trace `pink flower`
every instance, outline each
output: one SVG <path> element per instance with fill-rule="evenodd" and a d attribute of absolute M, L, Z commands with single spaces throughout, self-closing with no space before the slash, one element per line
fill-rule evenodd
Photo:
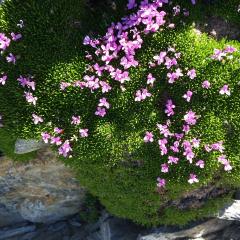
<path fill-rule="evenodd" d="M 50 143 L 52 144 L 56 144 L 58 146 L 62 144 L 61 138 L 59 137 L 51 137 L 51 142 Z"/>
<path fill-rule="evenodd" d="M 141 89 L 143 90 L 138 90 L 135 95 L 136 97 L 135 96 L 135 101 L 141 101 L 146 99 L 146 98 L 151 96 L 151 92 L 150 94 L 147 89 Z"/>
<path fill-rule="evenodd" d="M 168 151 L 166 147 L 167 142 L 168 142 L 166 138 L 158 140 L 159 147 L 161 151 L 161 155 L 166 155 Z"/>
<path fill-rule="evenodd" d="M 167 100 L 167 102 L 165 112 L 167 115 L 167 116 L 171 116 L 174 115 L 174 110 L 172 110 L 176 107 L 173 103 L 171 99 Z"/>
<path fill-rule="evenodd" d="M 70 151 L 71 153 L 72 149 L 68 140 L 66 140 L 58 150 L 59 154 L 65 156 L 63 157 L 67 157 Z"/>
<path fill-rule="evenodd" d="M 34 124 L 42 123 L 43 122 L 43 118 L 35 114 L 32 114 Z"/>
<path fill-rule="evenodd" d="M 187 112 L 185 116 L 184 114 L 184 119 L 187 124 L 190 125 L 195 125 L 197 121 L 197 118 L 196 113 L 191 110 Z"/>
<path fill-rule="evenodd" d="M 183 95 L 183 98 L 186 99 L 187 102 L 190 102 L 191 98 L 193 94 L 193 92 L 189 90 L 186 92 L 187 93 Z"/>
<path fill-rule="evenodd" d="M 196 79 L 196 70 L 194 69 L 192 69 L 187 72 L 187 76 L 189 76 L 189 78 L 193 80 L 195 77 Z"/>
<path fill-rule="evenodd" d="M 224 166 L 224 170 L 227 171 L 231 171 L 232 169 L 232 167 L 228 161 Z"/>
<path fill-rule="evenodd" d="M 75 125 L 79 125 L 81 120 L 81 117 L 79 116 L 72 116 L 72 119 L 71 124 Z"/>
<path fill-rule="evenodd" d="M 204 148 L 207 152 L 211 152 L 212 150 L 211 146 L 208 144 L 207 143 L 204 147 Z"/>
<path fill-rule="evenodd" d="M 45 132 L 43 133 L 41 133 L 42 139 L 45 143 L 48 143 L 48 141 L 51 137 L 49 133 Z"/>
<path fill-rule="evenodd" d="M 89 36 L 85 36 L 84 40 L 83 41 L 83 45 L 90 45 L 91 41 L 92 41 Z"/>
<path fill-rule="evenodd" d="M 16 62 L 16 58 L 12 53 L 8 53 L 10 54 L 6 57 L 7 62 L 15 64 Z"/>
<path fill-rule="evenodd" d="M 161 65 L 164 61 L 167 54 L 167 52 L 160 52 L 160 54 L 156 56 L 153 57 L 154 60 L 156 60 L 158 65 Z"/>
<path fill-rule="evenodd" d="M 98 106 L 101 107 L 106 107 L 108 110 L 110 108 L 110 104 L 108 102 L 106 98 L 101 98 L 99 101 L 99 102 Z"/>
<path fill-rule="evenodd" d="M 200 181 L 197 179 L 197 175 L 191 173 L 188 181 L 190 184 L 197 183 Z"/>
<path fill-rule="evenodd" d="M 17 41 L 22 38 L 22 35 L 20 33 L 16 34 L 12 32 L 11 35 L 13 41 Z"/>
<path fill-rule="evenodd" d="M 203 160 L 199 160 L 198 162 L 197 160 L 196 166 L 199 166 L 200 168 L 204 168 L 205 164 Z"/>
<path fill-rule="evenodd" d="M 162 133 L 164 136 L 165 137 L 172 136 L 173 135 L 168 128 L 168 125 L 157 124 L 157 128 L 159 129 L 161 135 Z"/>
<path fill-rule="evenodd" d="M 182 133 L 178 134 L 180 133 L 175 133 L 174 136 L 175 136 L 177 140 L 181 140 L 183 138 L 184 134 Z"/>
<path fill-rule="evenodd" d="M 129 10 L 134 8 L 138 5 L 135 3 L 135 0 L 128 0 L 127 8 L 129 9 Z"/>
<path fill-rule="evenodd" d="M 179 141 L 175 141 L 172 147 L 171 145 L 170 148 L 173 152 L 178 153 L 179 151 Z"/>
<path fill-rule="evenodd" d="M 162 179 L 158 177 L 157 180 L 158 184 L 157 182 L 157 187 L 162 188 L 163 186 L 164 188 L 166 184 L 166 180 L 164 179 Z"/>
<path fill-rule="evenodd" d="M 224 85 L 220 90 L 219 92 L 221 95 L 225 94 L 229 96 L 230 96 L 230 92 L 229 87 L 228 85 Z"/>
<path fill-rule="evenodd" d="M 176 164 L 178 163 L 179 159 L 178 157 L 168 156 L 168 163 L 171 164 L 173 163 Z"/>
<path fill-rule="evenodd" d="M 79 132 L 81 137 L 84 137 L 82 138 L 88 137 L 88 131 L 90 130 L 86 129 L 80 129 Z"/>
<path fill-rule="evenodd" d="M 214 49 L 214 54 L 210 57 L 213 59 L 219 61 L 220 61 L 224 58 L 223 57 L 227 56 L 225 55 L 227 54 L 218 49 Z"/>
<path fill-rule="evenodd" d="M 212 144 L 211 147 L 212 150 L 218 151 L 222 153 L 224 150 L 223 142 L 222 141 L 218 141 L 220 142 L 214 143 Z"/>
<path fill-rule="evenodd" d="M 169 171 L 169 168 L 167 163 L 163 163 L 165 164 L 161 164 L 161 172 L 166 173 Z"/>
<path fill-rule="evenodd" d="M 192 138 L 192 144 L 194 148 L 198 148 L 200 145 L 200 139 L 198 139 L 194 138 L 193 140 Z"/>
<path fill-rule="evenodd" d="M 182 130 L 185 134 L 188 134 L 190 130 L 190 126 L 189 125 L 185 125 L 184 123 Z"/>
<path fill-rule="evenodd" d="M 61 82 L 60 84 L 60 88 L 62 91 L 66 89 L 67 87 L 71 86 L 71 84 L 66 82 Z"/>
<path fill-rule="evenodd" d="M 209 89 L 211 86 L 210 82 L 206 80 L 202 83 L 202 87 L 206 89 Z"/>
<path fill-rule="evenodd" d="M 218 157 L 218 162 L 222 163 L 224 166 L 228 161 L 226 157 L 226 155 L 222 155 Z"/>
<path fill-rule="evenodd" d="M 167 69 L 170 69 L 172 66 L 177 65 L 177 60 L 175 58 L 171 59 L 169 57 L 165 57 L 165 67 L 166 65 Z"/>
<path fill-rule="evenodd" d="M 168 83 L 172 84 L 173 83 L 177 80 L 179 79 L 179 77 L 183 76 L 182 71 L 179 67 L 177 70 L 176 68 L 176 71 L 172 73 L 167 73 L 167 77 L 170 79 L 168 79 Z"/>
<path fill-rule="evenodd" d="M 106 82 L 104 81 L 100 81 L 99 83 L 102 88 L 102 93 L 104 93 L 108 92 L 112 89 L 110 85 Z"/>
<path fill-rule="evenodd" d="M 232 46 L 230 46 L 228 45 L 224 50 L 225 53 L 233 53 L 237 51 L 237 49 Z"/>
<path fill-rule="evenodd" d="M 219 162 L 224 165 L 224 170 L 227 171 L 231 171 L 232 170 L 232 166 L 231 166 L 229 161 L 226 157 L 226 155 L 222 155 L 218 157 L 218 162 Z"/>
<path fill-rule="evenodd" d="M 24 92 L 25 97 L 28 103 L 33 103 L 31 104 L 36 105 L 36 102 L 38 98 L 33 96 L 31 92 Z"/>
<path fill-rule="evenodd" d="M 149 84 L 153 86 L 153 82 L 154 83 L 156 79 L 153 77 L 151 73 L 149 73 L 147 77 L 147 84 Z"/>
<path fill-rule="evenodd" d="M 54 132 L 58 134 L 62 134 L 64 130 L 57 127 L 55 127 L 54 130 Z"/>
<path fill-rule="evenodd" d="M 191 0 L 192 4 L 195 5 L 196 4 L 196 0 Z"/>
<path fill-rule="evenodd" d="M 105 108 L 97 107 L 97 109 L 95 113 L 95 115 L 102 117 L 104 117 L 106 114 L 106 109 Z"/>
<path fill-rule="evenodd" d="M 11 41 L 12 40 L 7 37 L 6 36 L 4 33 L 0 33 L 0 49 L 2 50 L 6 50 L 9 46 Z"/>
<path fill-rule="evenodd" d="M 0 79 L 0 84 L 5 85 L 7 79 L 7 75 L 3 75 Z"/>
<path fill-rule="evenodd" d="M 144 141 L 145 143 L 149 142 L 153 142 L 154 141 L 153 136 L 154 136 L 152 132 L 148 132 L 148 130 L 145 134 Z"/>

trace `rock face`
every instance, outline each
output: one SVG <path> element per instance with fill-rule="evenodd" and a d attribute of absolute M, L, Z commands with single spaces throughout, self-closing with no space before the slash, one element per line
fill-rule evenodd
<path fill-rule="evenodd" d="M 30 163 L 15 163 L 10 160 L 1 157 L 0 172 L 0 227 L 27 221 L 41 223 L 45 223 L 54 222 L 79 212 L 85 193 L 84 189 L 80 186 L 78 182 L 74 177 L 73 173 L 55 158 L 54 154 L 49 151 L 43 150 L 38 153 L 39 157 Z"/>
<path fill-rule="evenodd" d="M 27 140 L 23 139 L 17 139 L 15 145 L 15 151 L 13 151 L 17 154 L 23 154 L 38 150 L 39 149 L 40 149 L 47 145 L 43 141 L 39 141 L 32 139 Z"/>

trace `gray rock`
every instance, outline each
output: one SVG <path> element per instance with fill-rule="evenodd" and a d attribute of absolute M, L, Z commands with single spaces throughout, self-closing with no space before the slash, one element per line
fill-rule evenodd
<path fill-rule="evenodd" d="M 216 219 L 211 219 L 207 221 L 190 228 L 184 230 L 180 230 L 175 232 L 167 232 L 162 231 L 158 233 L 155 233 L 144 236 L 140 236 L 139 235 L 138 240 L 175 240 L 184 238 L 188 239 L 192 239 L 203 238 L 208 235 L 218 232 L 226 228 L 232 224 L 232 222 L 231 221 Z"/>
<path fill-rule="evenodd" d="M 4 239 L 5 240 L 8 238 L 13 237 L 17 235 L 21 235 L 25 233 L 32 232 L 37 228 L 33 225 L 31 226 L 25 226 L 17 228 L 8 229 L 4 230 L 0 230 L 0 240 Z"/>
<path fill-rule="evenodd" d="M 234 220 L 240 221 L 240 200 L 236 200 L 231 204 L 230 204 L 223 209 L 219 212 L 218 217 L 219 219 Z"/>
<path fill-rule="evenodd" d="M 42 148 L 46 146 L 48 144 L 46 144 L 42 141 L 31 139 L 26 140 L 24 139 L 17 139 L 15 143 L 15 148 L 14 152 L 17 154 L 23 154 L 35 151 Z"/>
<path fill-rule="evenodd" d="M 51 160 L 45 162 L 45 154 L 49 157 L 49 152 L 47 149 L 42 152 L 40 157 L 31 163 L 15 163 L 5 158 L 1 160 L 0 169 L 0 227 L 26 221 L 42 223 L 48 223 L 55 222 L 75 214 L 79 212 L 85 195 L 85 191 L 74 177 L 73 172 L 52 156 Z"/>

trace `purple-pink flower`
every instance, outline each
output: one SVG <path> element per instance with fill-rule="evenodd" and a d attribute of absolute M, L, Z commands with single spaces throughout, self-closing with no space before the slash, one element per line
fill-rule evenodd
<path fill-rule="evenodd" d="M 154 136 L 152 132 L 147 131 L 145 134 L 144 138 L 144 142 L 146 143 L 148 142 L 152 142 L 155 140 L 153 138 Z"/>
<path fill-rule="evenodd" d="M 193 94 L 193 92 L 189 90 L 183 95 L 184 100 L 185 98 L 187 102 L 190 102 L 191 98 Z"/>
<path fill-rule="evenodd" d="M 6 57 L 7 62 L 15 64 L 16 62 L 16 58 L 12 53 L 8 53 L 10 54 Z"/>
<path fill-rule="evenodd" d="M 197 166 L 201 168 L 204 168 L 205 164 L 206 163 L 202 160 L 198 160 L 196 163 L 196 167 Z"/>
<path fill-rule="evenodd" d="M 43 132 L 44 133 L 41 133 L 42 139 L 45 143 L 49 143 L 48 142 L 51 137 L 49 133 L 45 132 Z"/>
<path fill-rule="evenodd" d="M 166 184 L 166 180 L 158 177 L 157 180 L 157 187 L 162 188 L 163 186 L 164 188 Z"/>
<path fill-rule="evenodd" d="M 62 91 L 66 89 L 67 87 L 71 86 L 71 84 L 66 82 L 61 82 L 60 84 L 60 88 Z"/>
<path fill-rule="evenodd" d="M 30 103 L 34 105 L 36 105 L 36 102 L 38 98 L 33 96 L 34 95 L 30 92 L 24 92 L 24 95 L 28 103 Z"/>
<path fill-rule="evenodd" d="M 211 86 L 210 82 L 207 80 L 206 80 L 202 83 L 202 87 L 206 89 L 209 89 Z"/>
<path fill-rule="evenodd" d="M 130 10 L 131 9 L 135 8 L 137 5 L 135 1 L 136 0 L 128 0 L 127 8 Z"/>
<path fill-rule="evenodd" d="M 0 33 L 0 50 L 6 50 L 9 46 L 11 41 L 12 40 L 8 38 L 4 33 Z"/>
<path fill-rule="evenodd" d="M 185 122 L 189 125 L 195 125 L 197 121 L 197 118 L 196 113 L 191 110 L 187 112 L 184 116 L 184 118 Z"/>
<path fill-rule="evenodd" d="M 146 98 L 151 96 L 151 92 L 150 94 L 147 89 L 140 89 L 142 90 L 138 90 L 135 95 L 135 101 L 141 101 L 146 99 Z"/>
<path fill-rule="evenodd" d="M 167 54 L 167 52 L 160 52 L 160 54 L 153 57 L 154 60 L 156 60 L 158 65 L 162 65 L 160 64 L 164 63 L 165 58 Z"/>
<path fill-rule="evenodd" d="M 62 134 L 64 131 L 64 130 L 57 127 L 55 127 L 54 130 L 54 132 L 58 134 Z"/>
<path fill-rule="evenodd" d="M 174 108 L 177 106 L 174 105 L 172 100 L 170 99 L 168 100 L 167 101 L 165 112 L 167 115 L 167 116 L 171 116 L 174 115 Z"/>
<path fill-rule="evenodd" d="M 88 131 L 90 130 L 86 129 L 80 129 L 79 132 L 81 137 L 84 137 L 82 138 L 88 137 Z"/>
<path fill-rule="evenodd" d="M 195 77 L 196 79 L 197 74 L 196 76 L 196 70 L 194 69 L 192 69 L 187 72 L 187 76 L 189 76 L 189 78 L 193 80 Z"/>
<path fill-rule="evenodd" d="M 199 181 L 196 174 L 191 173 L 188 181 L 190 184 L 196 183 L 200 182 Z"/>
<path fill-rule="evenodd" d="M 58 146 L 62 144 L 62 141 L 60 137 L 51 137 L 51 139 L 50 143 L 53 144 L 54 144 Z"/>
<path fill-rule="evenodd" d="M 95 113 L 95 115 L 102 117 L 104 117 L 106 114 L 106 109 L 101 107 L 97 107 L 97 109 Z"/>
<path fill-rule="evenodd" d="M 230 96 L 230 90 L 228 85 L 224 85 L 220 90 L 219 92 L 221 95 L 225 94 L 229 96 Z"/>
<path fill-rule="evenodd" d="M 154 82 L 155 82 L 156 78 L 153 77 L 151 73 L 149 73 L 147 77 L 147 84 L 150 84 L 152 87 Z"/>
<path fill-rule="evenodd" d="M 5 85 L 7 79 L 7 75 L 2 75 L 4 76 L 0 77 L 0 84 Z"/>
<path fill-rule="evenodd" d="M 172 163 L 177 164 L 179 160 L 179 158 L 178 157 L 168 156 L 168 163 L 170 164 L 174 164 Z"/>
<path fill-rule="evenodd" d="M 72 119 L 71 124 L 75 125 L 79 125 L 81 121 L 81 117 L 79 116 L 72 116 Z"/>
<path fill-rule="evenodd" d="M 22 35 L 19 33 L 16 34 L 12 32 L 11 35 L 13 41 L 17 41 L 22 38 Z"/>
<path fill-rule="evenodd" d="M 165 164 L 161 164 L 161 172 L 166 173 L 169 171 L 169 167 L 167 163 L 163 163 Z"/>
<path fill-rule="evenodd" d="M 228 45 L 224 50 L 225 53 L 233 53 L 237 51 L 237 49 L 235 47 L 231 46 Z"/>
<path fill-rule="evenodd" d="M 166 146 L 167 142 L 168 142 L 166 138 L 158 140 L 159 147 L 161 151 L 161 155 L 166 155 L 168 151 Z"/>
<path fill-rule="evenodd" d="M 43 122 L 43 118 L 35 114 L 32 114 L 32 116 L 34 124 L 42 123 Z"/>
<path fill-rule="evenodd" d="M 108 102 L 106 98 L 101 98 L 99 101 L 99 102 L 98 106 L 101 107 L 106 107 L 108 110 L 110 108 L 110 104 Z"/>
<path fill-rule="evenodd" d="M 64 156 L 65 157 L 69 156 L 68 155 L 72 150 L 72 149 L 68 140 L 66 140 L 58 150 L 59 154 Z"/>

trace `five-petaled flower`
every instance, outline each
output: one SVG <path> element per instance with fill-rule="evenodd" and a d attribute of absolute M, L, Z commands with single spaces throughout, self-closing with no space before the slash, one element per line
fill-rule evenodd
<path fill-rule="evenodd" d="M 166 183 L 166 180 L 158 177 L 157 180 L 157 187 L 161 188 L 165 187 Z"/>
<path fill-rule="evenodd" d="M 153 142 L 155 140 L 153 138 L 154 136 L 152 132 L 147 131 L 145 134 L 144 138 L 144 142 L 147 142 L 145 143 L 149 142 Z"/>
<path fill-rule="evenodd" d="M 32 114 L 32 116 L 34 124 L 42 123 L 43 122 L 43 118 L 35 114 Z"/>
<path fill-rule="evenodd" d="M 220 90 L 219 93 L 222 95 L 226 94 L 226 95 L 230 96 L 230 90 L 228 85 L 224 85 Z"/>
<path fill-rule="evenodd" d="M 86 129 L 80 129 L 79 132 L 81 137 L 83 138 L 88 137 L 88 131 L 90 130 Z"/>
<path fill-rule="evenodd" d="M 191 173 L 188 181 L 190 184 L 196 183 L 200 182 L 199 181 L 196 174 Z"/>

